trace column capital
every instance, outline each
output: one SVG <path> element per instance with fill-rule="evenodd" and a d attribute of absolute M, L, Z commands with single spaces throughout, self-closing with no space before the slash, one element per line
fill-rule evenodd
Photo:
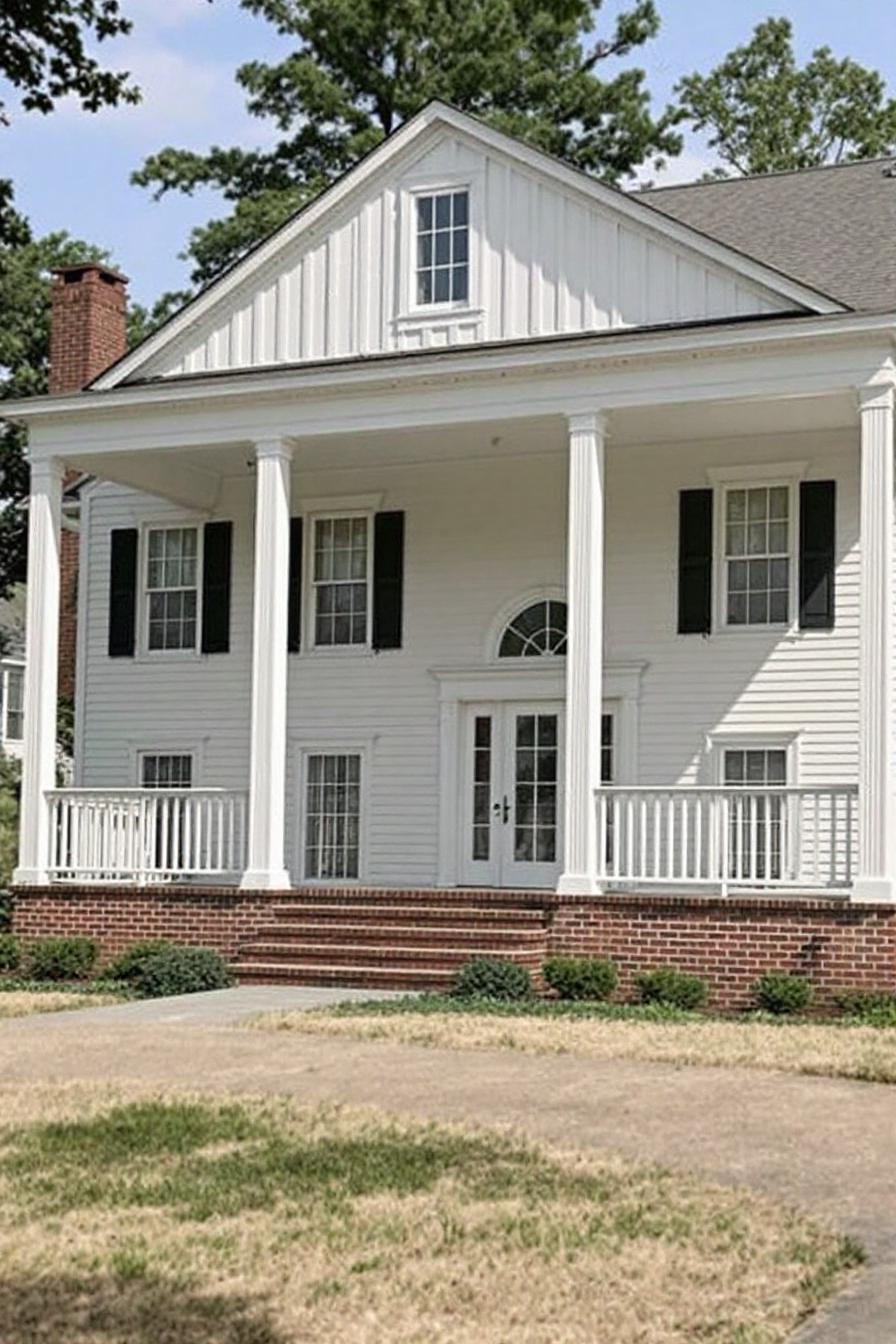
<path fill-rule="evenodd" d="M 293 454 L 293 445 L 291 440 L 278 436 L 271 436 L 254 440 L 253 448 L 256 459 L 273 458 L 287 461 L 291 461 Z"/>
<path fill-rule="evenodd" d="M 59 457 L 45 457 L 29 458 L 30 475 L 32 486 L 45 487 L 61 484 L 65 473 L 65 464 Z"/>
<path fill-rule="evenodd" d="M 566 416 L 568 427 L 570 433 L 593 433 L 605 436 L 607 432 L 607 413 L 603 409 L 596 408 L 592 409 L 568 412 Z"/>
<path fill-rule="evenodd" d="M 856 388 L 856 394 L 860 412 L 875 410 L 892 410 L 894 406 L 894 396 L 896 396 L 896 380 L 886 380 L 861 385 Z"/>

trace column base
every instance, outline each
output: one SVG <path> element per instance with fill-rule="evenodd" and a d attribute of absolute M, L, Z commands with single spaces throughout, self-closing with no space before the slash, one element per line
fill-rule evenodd
<path fill-rule="evenodd" d="M 851 902 L 856 903 L 896 903 L 896 879 L 881 877 L 863 877 L 855 881 L 851 895 Z"/>
<path fill-rule="evenodd" d="M 603 895 L 603 885 L 596 875 L 565 873 L 559 877 L 556 890 L 559 895 Z"/>
<path fill-rule="evenodd" d="M 285 869 L 278 870 L 252 869 L 244 871 L 239 884 L 240 890 L 279 891 L 290 890 L 292 886 L 289 875 Z"/>
<path fill-rule="evenodd" d="M 33 886 L 37 887 L 50 885 L 50 877 L 48 871 L 35 868 L 20 867 L 15 869 L 12 874 L 11 881 L 11 886 Z"/>

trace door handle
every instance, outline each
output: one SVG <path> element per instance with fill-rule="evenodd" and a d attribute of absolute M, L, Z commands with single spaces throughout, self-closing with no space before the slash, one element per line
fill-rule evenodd
<path fill-rule="evenodd" d="M 493 805 L 493 812 L 496 817 L 500 817 L 504 825 L 508 823 L 510 812 L 509 801 L 505 794 L 503 799 L 495 802 Z"/>

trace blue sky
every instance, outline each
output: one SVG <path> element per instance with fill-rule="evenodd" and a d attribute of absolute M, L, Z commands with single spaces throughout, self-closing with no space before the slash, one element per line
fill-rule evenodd
<path fill-rule="evenodd" d="M 172 193 L 156 205 L 147 191 L 129 185 L 129 174 L 149 154 L 167 145 L 202 150 L 213 144 L 263 145 L 273 138 L 263 124 L 247 115 L 233 76 L 237 65 L 248 59 L 272 59 L 289 48 L 267 23 L 244 13 L 234 0 L 124 0 L 123 8 L 134 19 L 133 35 L 102 46 L 109 66 L 132 69 L 145 97 L 140 107 L 108 110 L 92 116 L 64 103 L 49 117 L 15 115 L 11 129 L 0 129 L 0 177 L 13 177 L 18 203 L 40 233 L 61 228 L 108 248 L 130 278 L 134 299 L 150 303 L 161 291 L 185 284 L 188 269 L 178 255 L 192 226 L 226 210 L 216 194 L 203 192 L 189 199 Z M 771 14 L 791 17 L 801 58 L 822 43 L 880 70 L 896 93 L 896 46 L 892 41 L 892 0 L 701 0 L 657 0 L 663 22 L 660 36 L 638 54 L 658 107 L 664 104 L 680 74 L 710 68 L 728 49 L 747 39 L 755 24 Z M 691 140 L 683 156 L 670 167 L 669 181 L 698 177 L 709 159 L 705 147 Z M 607 0 L 603 13 L 612 17 L 625 0 Z"/>

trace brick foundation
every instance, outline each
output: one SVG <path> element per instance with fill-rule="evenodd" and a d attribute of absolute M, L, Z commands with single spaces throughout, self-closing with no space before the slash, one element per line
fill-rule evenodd
<path fill-rule="evenodd" d="M 22 889 L 16 893 L 12 928 L 25 942 L 51 934 L 89 934 L 99 940 L 104 960 L 138 939 L 154 937 L 215 948 L 230 960 L 238 960 L 248 945 L 264 933 L 277 911 L 298 903 L 333 907 L 346 906 L 346 919 L 363 918 L 376 925 L 376 906 L 427 905 L 452 912 L 451 924 L 472 930 L 496 920 L 498 911 L 541 911 L 546 945 L 551 954 L 608 956 L 620 970 L 620 993 L 627 997 L 636 971 L 665 964 L 698 974 L 710 983 L 713 1007 L 731 1011 L 749 1006 L 749 986 L 764 969 L 782 969 L 807 975 L 823 999 L 844 988 L 896 989 L 896 907 L 816 899 L 627 894 L 596 897 L 559 897 L 550 893 L 496 891 L 345 889 L 259 893 L 228 888 L 156 887 L 144 888 L 59 887 Z M 421 966 L 448 935 L 435 923 L 419 917 L 414 933 Z M 321 930 L 314 932 L 317 941 L 328 936 Z"/>

